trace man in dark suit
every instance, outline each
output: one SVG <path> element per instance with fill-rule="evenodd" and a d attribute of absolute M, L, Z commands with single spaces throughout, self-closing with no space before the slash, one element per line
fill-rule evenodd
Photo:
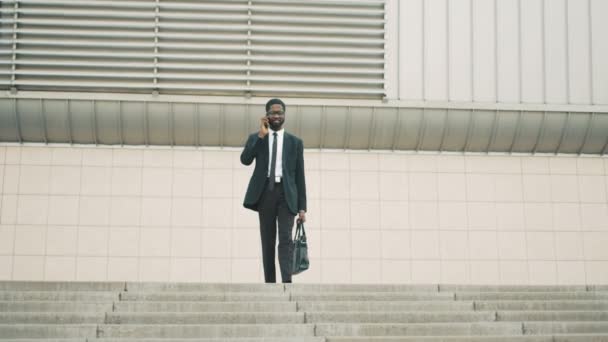
<path fill-rule="evenodd" d="M 266 103 L 266 115 L 260 119 L 260 127 L 259 131 L 249 136 L 241 156 L 241 162 L 245 165 L 249 165 L 256 159 L 255 168 L 247 189 L 243 205 L 247 208 L 257 211 L 259 216 L 265 283 L 276 283 L 275 262 L 275 252 L 277 229 L 277 222 L 279 239 L 278 252 L 282 283 L 291 283 L 291 268 L 293 247 L 292 232 L 295 216 L 304 223 L 306 216 L 306 191 L 303 154 L 303 143 L 301 139 L 285 131 L 283 127 L 285 119 L 285 104 L 279 99 L 272 99 Z"/>

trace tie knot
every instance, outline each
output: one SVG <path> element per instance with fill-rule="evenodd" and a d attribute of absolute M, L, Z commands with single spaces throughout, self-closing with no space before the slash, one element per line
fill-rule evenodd
<path fill-rule="evenodd" d="M 273 135 L 275 137 L 278 135 L 277 132 L 274 132 Z"/>

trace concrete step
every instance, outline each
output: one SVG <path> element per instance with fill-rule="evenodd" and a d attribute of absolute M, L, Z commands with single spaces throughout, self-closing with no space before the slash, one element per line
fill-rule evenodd
<path fill-rule="evenodd" d="M 93 340 L 89 340 L 89 342 L 324 342 L 327 340 L 323 337 L 282 337 L 278 338 L 266 337 L 260 338 L 188 338 L 184 339 L 180 338 L 139 338 L 135 339 L 127 338 L 100 338 Z M 23 341 L 26 342 L 36 342 L 34 341 Z M 16 342 L 22 342 L 20 341 L 13 341 Z"/>
<path fill-rule="evenodd" d="M 440 292 L 477 292 L 475 293 L 484 292 L 585 292 L 590 289 L 585 285 L 464 285 L 448 284 L 444 285 L 440 284 L 438 287 Z"/>
<path fill-rule="evenodd" d="M 119 292 L 125 290 L 125 282 L 72 282 L 34 281 L 0 281 L 0 291 L 66 291 L 70 292 L 75 291 L 104 291 Z"/>
<path fill-rule="evenodd" d="M 235 338 L 272 337 L 276 338 L 283 337 L 315 337 L 315 326 L 310 324 L 211 324 L 197 325 L 193 324 L 187 325 L 161 325 L 131 324 L 129 325 L 103 325 L 99 326 L 98 337 L 109 338 L 152 338 L 156 337 L 171 338 Z"/>
<path fill-rule="evenodd" d="M 291 299 L 297 301 L 382 301 L 435 301 L 454 301 L 454 294 L 446 293 L 428 293 L 420 292 L 416 293 L 398 292 L 394 293 L 384 292 L 323 292 L 319 293 L 307 292 L 291 292 Z"/>
<path fill-rule="evenodd" d="M 60 338 L 58 339 L 54 338 L 34 339 L 20 339 L 22 338 L 16 339 L 5 339 L 1 337 L 0 336 L 0 341 L 5 342 L 87 342 L 87 338 L 72 338 L 64 339 Z"/>
<path fill-rule="evenodd" d="M 0 303 L 0 312 L 103 312 L 112 310 L 112 302 L 89 303 L 85 302 L 71 302 L 67 301 L 63 302 L 49 301 L 5 301 Z"/>
<path fill-rule="evenodd" d="M 70 325 L 38 324 L 0 324 L 0 340 L 7 339 L 28 339 L 38 338 L 52 339 L 63 338 L 92 338 L 96 336 L 97 325 L 93 324 Z"/>
<path fill-rule="evenodd" d="M 355 312 L 306 312 L 306 323 L 446 323 L 469 322 L 491 322 L 495 321 L 496 313 L 492 311 L 484 312 L 462 311 L 464 312 L 428 312 L 421 311 L 417 312 Z"/>
<path fill-rule="evenodd" d="M 333 337 L 327 338 L 326 342 L 412 342 L 416 341 L 429 342 L 515 342 L 604 342 L 608 341 L 608 334 L 581 334 L 579 335 L 564 335 L 518 336 L 514 335 L 508 336 L 443 336 L 439 337 L 431 336 L 399 337 Z"/>
<path fill-rule="evenodd" d="M 608 311 L 498 311 L 496 314 L 497 321 L 608 321 Z"/>
<path fill-rule="evenodd" d="M 483 292 L 479 293 L 471 292 L 457 292 L 455 295 L 457 300 L 608 300 L 608 292 Z"/>
<path fill-rule="evenodd" d="M 541 334 L 545 335 L 552 334 L 565 334 L 598 333 L 608 334 L 608 322 L 523 322 L 523 329 L 526 334 Z"/>
<path fill-rule="evenodd" d="M 84 313 L 48 312 L 44 313 L 36 312 L 0 312 L 0 324 L 69 324 L 104 323 L 105 313 L 102 312 L 98 313 Z"/>
<path fill-rule="evenodd" d="M 174 302 L 179 301 L 185 302 L 202 301 L 245 301 L 249 302 L 254 300 L 257 302 L 289 301 L 289 294 L 285 293 L 225 293 L 219 292 L 215 293 L 211 292 L 129 292 L 124 292 L 120 294 L 120 301 L 170 301 Z"/>
<path fill-rule="evenodd" d="M 127 292 L 182 292 L 186 291 L 195 292 L 240 292 L 253 293 L 265 292 L 278 293 L 285 292 L 285 286 L 279 283 L 275 284 L 261 284 L 257 283 L 251 284 L 243 284 L 199 283 L 144 283 L 127 282 L 125 286 Z"/>
<path fill-rule="evenodd" d="M 473 310 L 473 302 L 459 301 L 370 301 L 345 301 L 297 301 L 298 311 L 356 311 L 360 312 L 379 311 L 459 311 Z"/>
<path fill-rule="evenodd" d="M 475 301 L 474 304 L 476 310 L 526 310 L 530 311 L 547 310 L 556 310 L 560 311 L 569 310 L 577 310 L 581 311 L 590 310 L 608 310 L 608 301 L 596 300 L 518 300 L 514 301 L 510 300 L 500 301 L 495 300 L 493 301 Z"/>
<path fill-rule="evenodd" d="M 297 311 L 297 303 L 284 301 L 268 302 L 230 302 L 226 301 L 220 302 L 172 302 L 164 301 L 157 302 L 147 301 L 143 302 L 131 301 L 126 302 L 116 302 L 114 306 L 114 312 L 293 312 Z"/>
<path fill-rule="evenodd" d="M 285 284 L 285 288 L 287 292 L 369 292 L 426 292 L 435 293 L 439 291 L 439 285 L 425 285 L 403 284 L 305 284 L 293 283 L 291 284 Z"/>
<path fill-rule="evenodd" d="M 0 291 L 0 301 L 70 301 L 93 302 L 111 302 L 119 299 L 119 292 L 104 292 L 82 291 L 60 291 L 62 292 L 54 291 Z"/>
<path fill-rule="evenodd" d="M 304 313 L 291 312 L 275 313 L 257 312 L 243 313 L 224 313 L 220 312 L 210 313 L 147 313 L 107 313 L 105 323 L 110 324 L 293 324 L 304 323 Z"/>
<path fill-rule="evenodd" d="M 384 324 L 373 323 L 353 324 L 352 323 L 342 324 L 331 323 L 327 324 L 316 324 L 316 335 L 329 337 L 334 336 L 457 336 L 480 335 L 522 335 L 522 324 L 509 322 L 483 322 L 481 323 L 423 323 L 401 324 L 392 323 Z"/>

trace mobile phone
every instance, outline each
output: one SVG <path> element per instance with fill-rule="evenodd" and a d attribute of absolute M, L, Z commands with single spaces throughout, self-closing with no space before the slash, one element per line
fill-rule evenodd
<path fill-rule="evenodd" d="M 267 129 L 269 126 L 268 120 L 267 118 L 264 122 L 264 125 Z"/>

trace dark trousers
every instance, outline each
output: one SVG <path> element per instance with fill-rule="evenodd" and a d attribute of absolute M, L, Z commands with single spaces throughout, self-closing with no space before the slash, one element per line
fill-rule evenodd
<path fill-rule="evenodd" d="M 274 189 L 270 191 L 267 183 L 264 192 L 259 202 L 258 211 L 260 224 L 263 264 L 265 279 L 266 283 L 276 283 L 275 258 L 275 251 L 277 231 L 277 222 L 278 226 L 279 243 L 278 246 L 278 256 L 281 274 L 282 283 L 291 283 L 291 270 L 293 247 L 292 232 L 294 223 L 295 215 L 289 211 L 285 197 L 283 188 L 281 183 L 275 183 Z"/>

